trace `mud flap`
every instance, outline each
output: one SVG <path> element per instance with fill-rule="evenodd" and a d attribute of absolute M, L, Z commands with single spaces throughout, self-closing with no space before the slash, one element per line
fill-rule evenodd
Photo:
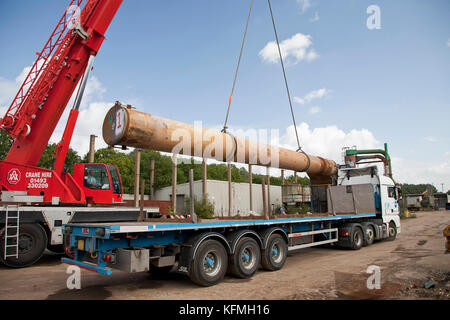
<path fill-rule="evenodd" d="M 190 270 L 193 259 L 197 248 L 205 239 L 210 238 L 220 238 L 225 245 L 226 243 L 225 248 L 228 254 L 229 254 L 231 250 L 229 245 L 225 238 L 221 235 L 215 232 L 207 232 L 191 236 L 186 243 L 181 244 L 180 255 L 178 261 L 178 266 L 176 272 L 182 274 L 189 275 Z"/>
<path fill-rule="evenodd" d="M 192 260 L 192 254 L 191 252 L 192 246 L 187 244 L 182 246 L 180 254 L 178 261 L 178 266 L 176 272 L 182 274 L 189 275 L 190 268 Z"/>

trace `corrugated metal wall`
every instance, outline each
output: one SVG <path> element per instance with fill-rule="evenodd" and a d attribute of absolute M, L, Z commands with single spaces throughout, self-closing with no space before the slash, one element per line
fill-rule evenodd
<path fill-rule="evenodd" d="M 207 190 L 208 198 L 214 205 L 216 217 L 228 216 L 228 182 L 224 181 L 208 180 L 207 185 Z M 240 214 L 242 216 L 249 215 L 250 211 L 249 192 L 249 183 L 232 183 L 232 194 L 233 198 L 232 209 L 232 215 Z M 262 188 L 259 184 L 252 184 L 253 210 L 255 215 L 263 215 Z M 275 209 L 281 205 L 281 186 L 270 186 L 270 197 L 271 203 Z M 171 187 L 167 187 L 155 192 L 155 200 L 171 200 L 172 191 Z M 202 181 L 194 181 L 194 196 L 199 201 L 202 197 Z M 177 186 L 177 196 L 184 195 L 187 199 L 189 196 L 189 184 L 182 184 Z M 179 208 L 177 208 L 178 213 L 181 213 Z"/>

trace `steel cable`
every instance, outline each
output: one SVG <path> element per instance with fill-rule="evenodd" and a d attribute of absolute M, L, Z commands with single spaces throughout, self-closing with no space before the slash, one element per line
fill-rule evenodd
<path fill-rule="evenodd" d="M 302 149 L 299 138 L 298 131 L 297 127 L 294 113 L 292 103 L 290 92 L 287 79 L 284 63 L 281 51 L 278 35 L 272 8 L 270 0 L 268 0 L 268 3 L 271 16 L 272 23 L 274 31 L 279 55 L 283 73 L 285 84 L 289 102 L 291 114 L 294 126 L 295 133 L 298 146 L 297 152 L 301 152 L 302 153 L 307 157 L 308 161 L 307 167 L 305 169 L 306 172 L 309 169 L 311 162 L 310 158 Z"/>
<path fill-rule="evenodd" d="M 251 3 L 249 12 L 246 24 L 245 30 L 241 47 L 240 53 L 236 70 L 235 74 L 232 88 L 230 96 L 228 102 L 228 107 L 225 120 L 224 125 L 222 132 L 227 133 L 227 129 L 228 129 L 227 125 L 230 111 L 231 107 L 231 104 L 237 81 L 240 65 L 244 48 L 246 40 L 248 29 L 249 24 L 251 16 L 252 10 L 254 4 L 254 0 L 252 0 Z"/>

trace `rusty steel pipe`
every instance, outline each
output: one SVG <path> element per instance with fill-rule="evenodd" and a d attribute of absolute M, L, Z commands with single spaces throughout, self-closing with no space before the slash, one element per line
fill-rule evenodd
<path fill-rule="evenodd" d="M 118 145 L 192 156 L 214 159 L 225 162 L 234 162 L 278 168 L 300 172 L 307 172 L 310 176 L 327 177 L 335 176 L 337 172 L 337 164 L 333 161 L 291 150 L 251 141 L 245 138 L 235 137 L 229 134 L 195 126 L 137 111 L 118 103 L 108 111 L 103 126 L 103 137 L 106 143 L 111 146 Z"/>

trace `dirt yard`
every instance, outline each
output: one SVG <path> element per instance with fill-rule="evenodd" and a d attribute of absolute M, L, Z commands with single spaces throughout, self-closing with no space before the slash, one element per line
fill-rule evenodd
<path fill-rule="evenodd" d="M 195 285 L 186 277 L 173 273 L 162 279 L 157 279 L 148 274 L 128 274 L 116 271 L 109 277 L 82 270 L 81 290 L 70 290 L 66 288 L 67 266 L 60 263 L 60 256 L 47 254 L 34 266 L 24 269 L 9 269 L 0 265 L 0 299 L 84 299 L 88 300 L 119 299 L 182 299 L 195 300 L 216 299 L 220 300 L 235 299 L 407 299 L 450 299 L 450 254 L 445 254 L 445 239 L 441 231 L 450 223 L 450 211 L 417 213 L 417 218 L 402 220 L 402 231 L 395 241 L 382 241 L 356 251 L 342 250 L 330 248 L 317 248 L 305 249 L 290 255 L 283 269 L 277 272 L 266 272 L 261 270 L 249 280 L 226 277 L 222 283 L 208 288 L 202 288 Z M 370 274 L 365 272 L 370 265 L 380 266 L 381 270 L 381 290 L 367 290 L 366 282 Z M 424 285 L 433 280 L 434 287 L 425 290 Z"/>

